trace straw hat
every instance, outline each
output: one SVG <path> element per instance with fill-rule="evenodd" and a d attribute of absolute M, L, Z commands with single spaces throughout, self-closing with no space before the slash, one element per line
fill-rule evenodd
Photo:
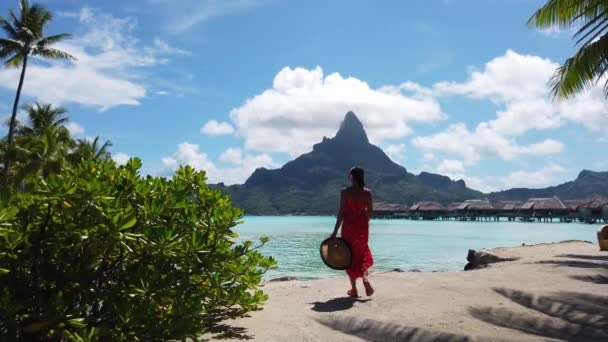
<path fill-rule="evenodd" d="M 329 267 L 336 270 L 344 270 L 348 269 L 351 265 L 352 259 L 352 253 L 350 245 L 342 238 L 328 238 L 321 243 L 320 247 L 320 251 L 321 257 L 324 263 Z"/>

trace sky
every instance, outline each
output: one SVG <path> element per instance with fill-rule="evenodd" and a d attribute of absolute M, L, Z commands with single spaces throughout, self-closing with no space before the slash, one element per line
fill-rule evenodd
<path fill-rule="evenodd" d="M 576 49 L 569 29 L 531 30 L 525 23 L 544 0 L 439 0 L 417 1 L 308 0 L 153 0 L 113 1 L 39 0 L 55 14 L 47 33 L 73 33 L 73 38 L 57 45 L 77 58 L 75 62 L 32 60 L 26 74 L 22 104 L 37 101 L 67 108 L 72 135 L 85 139 L 97 136 L 111 141 L 114 158 L 120 164 L 132 157 L 143 159 L 143 174 L 168 176 L 180 165 L 187 164 L 206 171 L 210 182 L 241 183 L 258 167 L 275 168 L 312 149 L 312 145 L 335 134 L 346 112 L 353 110 L 365 126 L 371 141 L 385 150 L 393 160 L 414 173 L 435 172 L 466 181 L 468 186 L 485 192 L 518 187 L 544 187 L 574 179 L 582 169 L 608 171 L 608 160 L 601 153 L 608 148 L 608 105 L 599 86 L 561 103 L 551 100 L 547 83 L 555 70 Z M 18 78 L 18 70 L 0 67 L 0 118 L 10 114 Z M 0 13 L 6 15 L 9 7 L 16 8 L 18 0 L 5 0 L 0 5 Z"/>

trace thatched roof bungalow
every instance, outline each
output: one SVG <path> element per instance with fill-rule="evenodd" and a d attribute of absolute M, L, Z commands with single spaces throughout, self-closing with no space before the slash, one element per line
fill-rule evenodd
<path fill-rule="evenodd" d="M 494 204 L 494 206 L 498 211 L 514 213 L 518 211 L 524 203 L 523 201 L 499 201 Z"/>
<path fill-rule="evenodd" d="M 409 209 L 407 205 L 381 202 L 376 202 L 378 203 L 374 203 L 374 205 L 373 210 L 375 214 L 384 215 L 393 215 L 399 213 L 401 214 L 406 213 L 410 210 Z"/>
<path fill-rule="evenodd" d="M 534 216 L 538 215 L 545 216 L 561 215 L 569 213 L 569 208 L 558 198 L 555 196 L 551 198 L 530 198 L 521 206 L 520 210 Z"/>
<path fill-rule="evenodd" d="M 419 212 L 433 212 L 444 211 L 446 208 L 443 207 L 440 203 L 431 201 L 425 201 L 423 202 L 418 202 L 410 207 L 410 211 Z"/>
<path fill-rule="evenodd" d="M 465 212 L 488 212 L 495 211 L 494 207 L 488 199 L 481 200 L 468 200 L 460 204 L 457 208 L 458 211 Z"/>
<path fill-rule="evenodd" d="M 575 199 L 571 200 L 564 200 L 562 201 L 568 208 L 571 212 L 576 212 L 580 209 L 586 206 L 594 200 L 592 199 Z"/>

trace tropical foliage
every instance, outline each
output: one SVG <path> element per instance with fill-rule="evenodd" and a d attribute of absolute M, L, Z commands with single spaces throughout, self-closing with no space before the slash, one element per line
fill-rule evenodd
<path fill-rule="evenodd" d="M 191 338 L 196 340 L 202 335 L 210 318 L 223 310 L 238 308 L 244 311 L 256 309 L 267 297 L 258 289 L 264 272 L 275 264 L 273 260 L 262 256 L 250 242 L 234 243 L 235 234 L 231 231 L 239 222 L 242 212 L 232 206 L 229 198 L 207 187 L 205 173 L 182 167 L 172 179 L 139 177 L 140 160 L 133 159 L 118 168 L 113 161 L 84 161 L 76 166 L 46 177 L 31 177 L 27 179 L 29 191 L 15 193 L 0 204 L 0 340 L 65 340 L 154 341 Z M 260 246 L 268 240 L 262 238 Z"/>
<path fill-rule="evenodd" d="M 8 174 L 10 170 L 10 164 L 13 154 L 13 137 L 16 124 L 16 118 L 29 56 L 35 56 L 52 59 L 75 59 L 69 54 L 51 46 L 71 36 L 67 34 L 61 34 L 45 36 L 45 29 L 54 17 L 44 6 L 37 4 L 30 5 L 28 0 L 20 0 L 19 13 L 9 10 L 9 20 L 0 16 L 0 28 L 5 32 L 6 38 L 0 38 L 0 59 L 5 59 L 5 65 L 9 67 L 21 67 L 21 73 L 9 126 L 6 149 L 4 157 L 4 166 L 3 173 Z M 4 181 L 8 180 L 5 174 Z"/>
<path fill-rule="evenodd" d="M 608 96 L 608 80 L 605 76 L 608 65 L 608 9 L 608 1 L 604 0 L 550 0 L 535 13 L 528 22 L 529 26 L 545 29 L 551 29 L 555 28 L 564 29 L 575 28 L 574 38 L 579 48 L 575 55 L 567 59 L 557 71 L 551 81 L 553 93 L 558 98 L 566 98 L 576 94 L 583 90 L 592 86 L 599 82 L 603 82 L 605 95 Z"/>

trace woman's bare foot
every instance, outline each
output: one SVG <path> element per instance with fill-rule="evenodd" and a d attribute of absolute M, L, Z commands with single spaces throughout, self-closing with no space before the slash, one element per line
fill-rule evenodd
<path fill-rule="evenodd" d="M 363 283 L 365 287 L 366 295 L 368 296 L 372 296 L 375 292 L 375 291 L 371 285 L 369 281 L 370 280 L 364 280 Z"/>
<path fill-rule="evenodd" d="M 347 293 L 348 296 L 356 298 L 359 297 L 358 294 L 357 289 L 355 288 L 348 290 Z"/>

